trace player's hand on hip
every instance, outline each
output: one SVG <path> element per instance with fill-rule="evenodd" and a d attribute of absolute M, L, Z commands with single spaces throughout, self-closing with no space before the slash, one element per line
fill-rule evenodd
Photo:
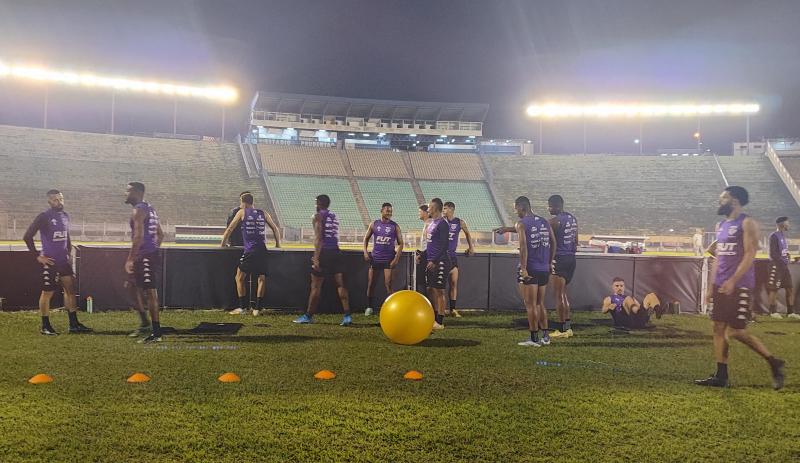
<path fill-rule="evenodd" d="M 38 255 L 36 259 L 40 264 L 45 265 L 54 265 L 54 261 L 53 259 L 46 256 L 40 255 L 39 257 Z"/>
<path fill-rule="evenodd" d="M 126 272 L 126 273 L 131 274 L 134 272 L 134 264 L 133 260 L 130 259 L 126 260 L 124 267 Z"/>
<path fill-rule="evenodd" d="M 735 288 L 734 287 L 734 283 L 732 279 L 728 279 L 720 286 L 718 291 L 723 294 L 728 295 L 734 294 L 733 293 Z"/>

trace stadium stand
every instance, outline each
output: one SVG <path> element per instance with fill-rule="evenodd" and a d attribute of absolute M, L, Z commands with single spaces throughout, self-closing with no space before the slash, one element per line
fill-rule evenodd
<path fill-rule="evenodd" d="M 269 174 L 282 174 L 328 176 L 339 176 L 343 177 L 348 175 L 342 162 L 339 150 L 301 145 L 268 144 L 258 144 L 258 149 L 264 166 Z"/>
<path fill-rule="evenodd" d="M 780 159 L 792 178 L 796 182 L 800 182 L 800 156 L 780 156 Z"/>
<path fill-rule="evenodd" d="M 800 217 L 800 208 L 795 201 L 770 162 L 766 156 L 758 155 L 756 156 L 745 156 L 719 157 L 720 165 L 730 184 L 742 186 L 748 190 L 751 200 L 747 207 L 748 213 L 757 219 L 765 229 L 774 229 L 774 222 L 777 216 L 786 216 L 794 218 Z M 783 163 L 791 173 L 790 167 L 786 165 L 786 158 L 782 158 Z"/>
<path fill-rule="evenodd" d="M 389 178 L 396 178 L 405 179 L 410 178 L 402 158 L 403 154 L 385 150 L 380 150 L 352 149 L 346 151 L 351 166 L 356 177 Z"/>
<path fill-rule="evenodd" d="M 393 206 L 393 220 L 398 223 L 404 232 L 417 231 L 421 225 L 417 213 L 418 204 L 412 188 L 410 182 L 399 180 L 373 180 L 359 179 L 358 184 L 365 202 L 371 220 L 378 219 L 381 206 L 384 202 L 391 202 Z"/>
<path fill-rule="evenodd" d="M 418 179 L 443 179 L 466 180 L 484 180 L 484 174 L 481 166 L 480 161 L 476 155 L 464 154 L 442 154 L 413 152 L 409 153 L 414 172 L 414 176 Z"/>
<path fill-rule="evenodd" d="M 180 224 L 205 225 L 224 225 L 228 211 L 237 204 L 239 192 L 246 189 L 253 191 L 263 208 L 266 195 L 259 179 L 247 179 L 237 145 L 210 142 L 109 135 L 16 127 L 0 126 L 0 163 L 3 167 L 3 180 L 0 184 L 0 213 L 6 213 L 11 224 L 15 219 L 19 227 L 25 227 L 38 212 L 46 208 L 44 193 L 51 188 L 59 189 L 65 193 L 66 210 L 70 213 L 73 225 L 84 223 L 117 223 L 124 227 L 129 218 L 130 207 L 123 204 L 126 182 L 141 181 L 147 186 L 147 199 L 156 207 L 165 226 Z"/>
<path fill-rule="evenodd" d="M 335 212 L 340 223 L 340 229 L 349 229 L 364 230 L 364 225 L 348 180 L 331 177 L 317 177 L 270 175 L 269 180 L 283 225 L 296 228 L 311 228 L 311 218 L 315 212 L 314 199 L 318 194 L 327 194 L 331 199 L 331 209 Z"/>
<path fill-rule="evenodd" d="M 456 205 L 456 215 L 466 220 L 471 231 L 488 231 L 502 225 L 485 182 L 423 181 L 419 182 L 426 199 L 438 197 L 445 201 L 453 201 Z"/>

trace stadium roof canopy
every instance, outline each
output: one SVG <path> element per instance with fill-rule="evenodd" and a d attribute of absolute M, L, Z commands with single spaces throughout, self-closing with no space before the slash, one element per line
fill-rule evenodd
<path fill-rule="evenodd" d="M 324 96 L 269 92 L 257 92 L 252 102 L 251 109 L 269 112 L 362 118 L 367 119 L 446 121 L 483 122 L 488 114 L 489 105 L 473 103 L 451 103 L 381 100 Z"/>

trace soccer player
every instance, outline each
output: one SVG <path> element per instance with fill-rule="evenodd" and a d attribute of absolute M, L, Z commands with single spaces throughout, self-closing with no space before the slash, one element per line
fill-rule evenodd
<path fill-rule="evenodd" d="M 311 282 L 307 311 L 300 317 L 294 320 L 294 323 L 303 324 L 313 323 L 313 317 L 318 307 L 322 285 L 326 277 L 333 276 L 337 289 L 338 296 L 343 307 L 344 315 L 340 326 L 348 326 L 352 324 L 352 319 L 350 311 L 348 291 L 343 282 L 343 270 L 344 266 L 341 253 L 338 245 L 339 233 L 339 222 L 334 212 L 329 210 L 330 200 L 328 195 L 323 194 L 316 197 L 316 207 L 317 211 L 312 220 L 312 224 L 315 232 L 314 251 L 312 259 Z"/>
<path fill-rule="evenodd" d="M 552 272 L 556 303 L 556 311 L 562 326 L 561 331 L 556 330 L 550 335 L 555 338 L 562 337 L 568 338 L 574 335 L 571 327 L 571 310 L 567 294 L 567 286 L 573 277 L 576 267 L 576 260 L 575 255 L 577 250 L 578 234 L 578 226 L 576 218 L 570 213 L 563 210 L 564 204 L 563 196 L 553 194 L 548 200 L 549 211 L 552 217 L 549 222 L 555 235 L 556 249 Z"/>
<path fill-rule="evenodd" d="M 234 315 L 245 314 L 249 304 L 246 297 L 246 280 L 248 275 L 257 275 L 258 280 L 257 291 L 257 303 L 252 315 L 257 316 L 262 308 L 266 290 L 267 260 L 266 226 L 269 225 L 275 238 L 276 248 L 280 248 L 280 234 L 277 226 L 270 215 L 264 211 L 253 207 L 254 199 L 252 193 L 246 192 L 240 196 L 241 204 L 239 210 L 230 222 L 223 235 L 221 245 L 225 247 L 237 228 L 241 229 L 240 236 L 244 247 L 244 251 L 237 268 L 235 277 L 239 307 L 229 312 Z"/>
<path fill-rule="evenodd" d="M 556 244 L 552 229 L 548 221 L 532 212 L 529 199 L 523 195 L 515 199 L 514 207 L 519 219 L 514 227 L 501 227 L 493 230 L 497 233 L 516 232 L 519 238 L 520 261 L 517 280 L 527 312 L 530 334 L 530 339 L 517 343 L 522 346 L 539 347 L 550 344 L 547 321 L 547 316 L 544 306 L 544 300 L 546 288 L 551 270 Z M 540 327 L 542 331 L 542 339 L 538 338 Z"/>
<path fill-rule="evenodd" d="M 393 208 L 391 203 L 382 203 L 381 212 L 381 218 L 370 224 L 363 242 L 363 249 L 364 261 L 371 263 L 368 272 L 368 284 L 367 291 L 368 305 L 364 314 L 368 316 L 372 315 L 376 304 L 374 296 L 374 287 L 377 280 L 374 272 L 382 270 L 384 278 L 384 284 L 387 295 L 392 294 L 392 271 L 399 261 L 404 245 L 401 231 L 399 225 L 391 219 L 393 214 Z M 371 256 L 368 250 L 369 238 L 373 238 L 373 250 Z"/>
<path fill-rule="evenodd" d="M 713 323 L 713 342 L 717 368 L 716 372 L 706 379 L 696 380 L 694 384 L 716 387 L 727 387 L 728 381 L 729 337 L 744 344 L 764 358 L 770 366 L 774 390 L 781 389 L 784 384 L 784 361 L 773 356 L 759 339 L 746 332 L 746 326 L 750 304 L 751 293 L 755 284 L 755 275 L 753 263 L 758 247 L 759 235 L 759 223 L 744 213 L 743 208 L 749 201 L 748 191 L 739 186 L 728 186 L 720 195 L 718 213 L 726 218 L 716 226 L 716 259 L 712 269 L 714 283 L 707 295 L 707 300 L 714 305 L 711 316 Z"/>
<path fill-rule="evenodd" d="M 433 326 L 434 331 L 444 329 L 443 320 L 444 320 L 446 303 L 445 296 L 445 289 L 450 269 L 450 262 L 448 254 L 449 236 L 449 229 L 448 224 L 442 215 L 443 204 L 440 198 L 432 198 L 428 206 L 431 221 L 427 224 L 425 236 L 427 241 L 426 256 L 426 279 L 429 298 L 433 304 L 435 312 L 435 322 Z"/>
<path fill-rule="evenodd" d="M 49 318 L 50 302 L 59 282 L 63 290 L 64 304 L 68 311 L 70 334 L 89 332 L 93 331 L 79 322 L 77 316 L 77 305 L 74 290 L 74 281 L 71 263 L 71 251 L 72 247 L 69 231 L 69 216 L 64 210 L 64 197 L 60 191 L 52 189 L 47 192 L 47 200 L 50 208 L 39 214 L 25 232 L 23 239 L 29 250 L 35 254 L 37 262 L 42 265 L 42 291 L 39 298 L 39 308 L 41 319 L 41 334 L 51 336 L 58 334 L 50 323 Z M 33 238 L 39 231 L 42 245 L 41 254 L 37 251 Z"/>
<path fill-rule="evenodd" d="M 416 268 L 416 272 L 415 284 L 416 290 L 424 295 L 427 295 L 426 269 L 427 261 L 427 253 L 426 255 L 427 243 L 426 234 L 427 226 L 430 222 L 430 217 L 427 204 L 421 204 L 418 209 L 418 217 L 423 222 L 423 226 L 420 238 L 420 244 L 415 256 Z"/>
<path fill-rule="evenodd" d="M 133 209 L 130 220 L 132 243 L 124 268 L 129 277 L 128 284 L 134 295 L 141 322 L 138 330 L 131 333 L 132 337 L 142 335 L 150 325 L 145 308 L 146 302 L 152 322 L 151 334 L 139 341 L 139 343 L 153 343 L 162 341 L 162 336 L 159 313 L 159 303 L 155 277 L 160 265 L 159 251 L 163 238 L 163 231 L 161 227 L 159 218 L 154 208 L 148 203 L 144 201 L 145 185 L 139 182 L 129 182 L 126 191 L 127 195 L 125 203 L 131 205 Z"/>
<path fill-rule="evenodd" d="M 239 247 L 243 246 L 243 237 L 241 231 L 241 221 L 235 228 L 231 234 L 228 242 L 230 246 L 234 246 Z M 234 219 L 234 218 L 241 208 L 242 207 L 239 205 L 231 209 L 227 218 L 226 226 L 229 226 Z M 241 197 L 246 194 L 253 194 L 248 191 L 243 191 L 239 196 L 241 204 Z"/>
<path fill-rule="evenodd" d="M 783 216 L 776 219 L 776 231 L 770 234 L 769 239 L 769 260 L 770 258 L 767 286 L 768 297 L 770 316 L 779 319 L 783 317 L 776 310 L 776 302 L 777 292 L 780 288 L 785 290 L 787 311 L 788 317 L 793 318 L 800 318 L 800 315 L 793 313 L 794 305 L 794 295 L 792 279 L 790 274 L 788 266 L 790 259 L 785 234 L 790 228 L 788 217 Z"/>
<path fill-rule="evenodd" d="M 449 310 L 451 314 L 457 318 L 461 317 L 456 308 L 458 280 L 459 276 L 459 271 L 456 252 L 459 242 L 459 234 L 463 230 L 467 241 L 468 247 L 465 255 L 470 256 L 474 254 L 473 242 L 466 221 L 454 216 L 455 210 L 455 204 L 450 201 L 444 203 L 443 214 L 448 223 L 449 231 L 448 256 L 450 257 L 451 268 L 449 275 Z"/>
<path fill-rule="evenodd" d="M 632 296 L 625 295 L 625 281 L 620 277 L 615 277 L 612 281 L 612 294 L 604 298 L 602 305 L 602 313 L 610 313 L 614 323 L 615 328 L 626 330 L 642 328 L 646 327 L 649 320 L 649 313 L 647 309 L 642 308 L 641 304 Z"/>

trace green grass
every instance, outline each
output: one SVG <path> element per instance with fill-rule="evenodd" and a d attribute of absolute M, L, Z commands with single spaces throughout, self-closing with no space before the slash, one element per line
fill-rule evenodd
<path fill-rule="evenodd" d="M 690 384 L 692 379 L 707 376 L 713 369 L 708 319 L 697 316 L 669 316 L 658 322 L 656 331 L 626 335 L 612 334 L 600 314 L 576 314 L 576 337 L 537 349 L 516 346 L 528 333 L 511 322 L 523 314 L 470 315 L 448 321 L 446 329 L 418 346 L 397 346 L 384 339 L 380 329 L 357 316 L 355 328 L 340 328 L 336 316 L 322 316 L 315 326 L 293 326 L 290 314 L 235 318 L 218 311 L 167 311 L 162 315 L 164 324 L 186 329 L 202 321 L 239 321 L 246 324 L 236 336 L 172 336 L 156 347 L 138 345 L 124 334 L 137 323 L 133 313 L 82 314 L 82 321 L 98 330 L 96 335 L 40 337 L 36 313 L 0 313 L 0 459 L 4 461 L 229 461 L 606 461 L 796 461 L 800 456 L 800 389 L 791 369 L 785 391 L 771 391 L 766 363 L 738 343 L 731 346 L 731 390 L 705 389 Z M 751 329 L 792 366 L 800 364 L 800 322 L 764 320 Z M 54 375 L 55 383 L 37 386 L 26 384 L 29 377 L 42 371 Z M 149 384 L 126 384 L 125 378 L 138 370 L 153 376 Z M 243 377 L 240 384 L 220 384 L 215 378 L 230 370 Z M 328 383 L 311 378 L 319 369 L 333 369 L 339 377 Z M 401 374 L 415 368 L 426 376 L 422 382 L 404 381 Z M 52 315 L 55 327 L 65 330 L 66 314 Z M 538 366 L 536 360 L 560 362 L 562 366 Z"/>

